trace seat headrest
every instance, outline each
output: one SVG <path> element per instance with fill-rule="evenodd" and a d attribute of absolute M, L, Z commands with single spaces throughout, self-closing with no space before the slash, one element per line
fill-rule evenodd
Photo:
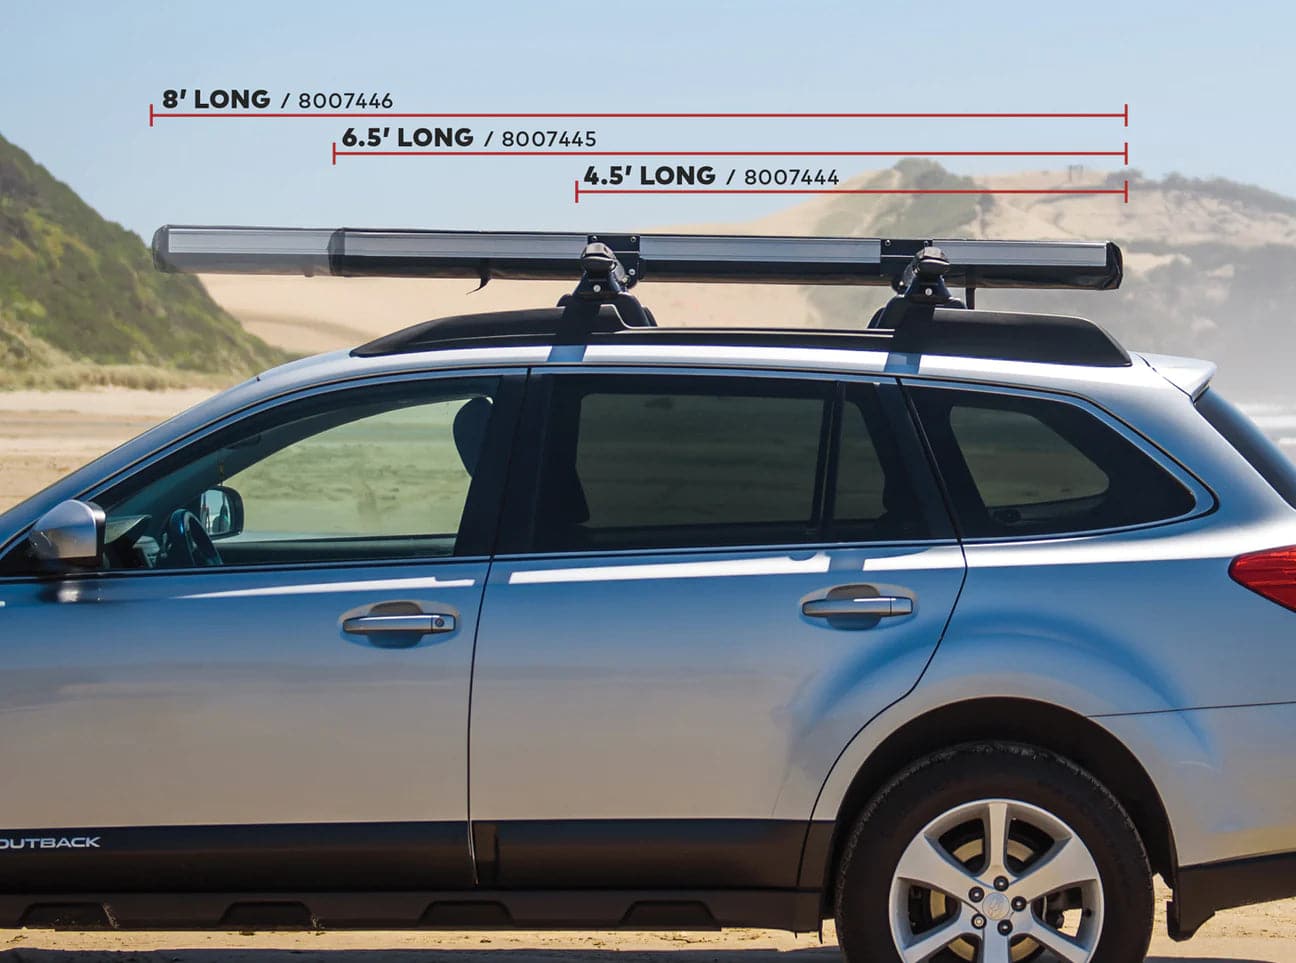
<path fill-rule="evenodd" d="M 475 397 L 464 403 L 455 416 L 452 429 L 454 441 L 460 458 L 465 470 L 470 477 L 474 476 L 482 452 L 493 407 L 491 401 L 484 397 Z"/>

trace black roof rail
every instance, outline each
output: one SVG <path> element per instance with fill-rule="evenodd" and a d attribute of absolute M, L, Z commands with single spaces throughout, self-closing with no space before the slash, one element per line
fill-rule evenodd
<path fill-rule="evenodd" d="M 502 346 L 546 346 L 556 344 L 697 345 L 814 347 L 1106 367 L 1128 367 L 1132 361 L 1123 347 L 1099 326 L 1083 318 L 936 307 L 929 318 L 909 323 L 899 330 L 873 328 L 848 330 L 809 328 L 786 329 L 768 328 L 626 326 L 614 306 L 601 304 L 592 323 L 582 333 L 572 334 L 564 308 L 542 308 L 453 316 L 427 321 L 376 339 L 351 351 L 354 357 L 375 357 L 442 349 Z"/>

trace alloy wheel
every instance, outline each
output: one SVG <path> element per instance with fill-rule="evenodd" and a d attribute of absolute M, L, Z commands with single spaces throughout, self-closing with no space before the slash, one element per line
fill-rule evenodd
<path fill-rule="evenodd" d="M 982 963 L 1020 963 L 1048 951 L 1067 963 L 1090 963 L 1103 928 L 1103 888 L 1095 860 L 1085 843 L 1063 820 L 1036 806 L 1009 799 L 985 799 L 957 806 L 931 821 L 906 847 L 893 874 L 890 904 L 891 935 L 903 963 L 946 960 Z"/>

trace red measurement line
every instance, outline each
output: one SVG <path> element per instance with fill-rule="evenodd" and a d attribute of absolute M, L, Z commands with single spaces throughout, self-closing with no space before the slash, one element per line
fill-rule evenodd
<path fill-rule="evenodd" d="M 150 122 L 157 118 L 197 119 L 206 118 L 248 119 L 253 118 L 371 118 L 494 119 L 1073 119 L 1100 118 L 1121 119 L 1128 128 L 1128 104 L 1119 112 L 685 112 L 527 112 L 516 113 L 496 112 L 477 113 L 393 112 L 283 112 L 249 111 L 156 112 L 150 103 Z"/>
<path fill-rule="evenodd" d="M 1129 203 L 1129 181 L 1125 180 L 1122 188 L 1028 189 L 978 189 L 808 189 L 774 188 L 738 189 L 716 188 L 581 188 L 580 181 L 575 180 L 575 203 L 579 203 L 581 197 L 587 195 L 721 194 L 726 195 L 760 194 L 779 195 L 829 195 L 833 194 L 852 195 L 1105 195 L 1122 196 L 1125 203 Z"/>
<path fill-rule="evenodd" d="M 338 156 L 478 156 L 581 156 L 604 157 L 771 157 L 794 156 L 835 157 L 1064 157 L 1122 157 L 1128 164 L 1128 142 L 1121 150 L 1033 151 L 956 150 L 932 151 L 861 150 L 685 150 L 681 151 L 659 150 L 536 150 L 522 149 L 500 150 L 338 150 L 335 141 L 333 147 L 334 164 Z"/>

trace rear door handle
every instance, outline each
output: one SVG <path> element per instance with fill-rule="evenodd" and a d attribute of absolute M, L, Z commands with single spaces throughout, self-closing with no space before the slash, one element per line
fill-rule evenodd
<path fill-rule="evenodd" d="M 453 615 L 442 613 L 391 615 L 371 615 L 357 616 L 345 619 L 342 626 L 344 632 L 364 636 L 392 633 L 427 635 L 451 632 L 456 629 L 456 620 Z"/>
<path fill-rule="evenodd" d="M 809 617 L 821 618 L 863 616 L 883 618 L 909 615 L 913 614 L 913 600 L 906 597 L 873 596 L 856 598 L 840 597 L 805 601 L 802 606 L 803 614 Z"/>

